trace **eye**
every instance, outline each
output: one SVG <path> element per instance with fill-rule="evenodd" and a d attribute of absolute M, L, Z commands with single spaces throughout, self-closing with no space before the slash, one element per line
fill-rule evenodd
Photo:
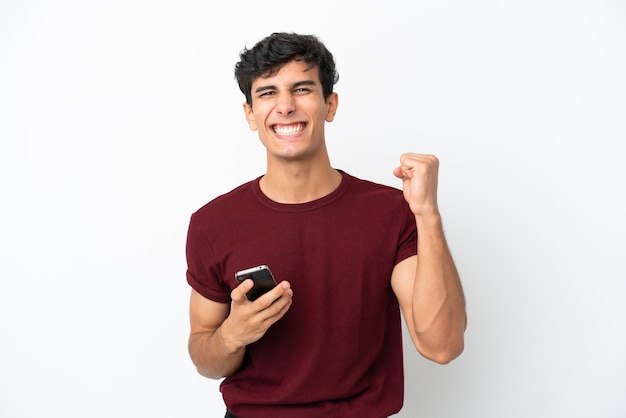
<path fill-rule="evenodd" d="M 268 97 L 273 95 L 276 93 L 273 91 L 266 91 L 262 93 L 258 96 L 261 97 Z"/>

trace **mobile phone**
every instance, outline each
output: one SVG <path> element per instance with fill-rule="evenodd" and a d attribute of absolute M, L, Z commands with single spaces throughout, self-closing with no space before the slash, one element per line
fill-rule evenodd
<path fill-rule="evenodd" d="M 247 279 L 252 279 L 254 282 L 254 287 L 247 292 L 247 297 L 250 301 L 254 301 L 259 297 L 275 287 L 277 284 L 272 273 L 267 265 L 261 265 L 240 271 L 235 274 L 236 282 L 241 283 Z"/>

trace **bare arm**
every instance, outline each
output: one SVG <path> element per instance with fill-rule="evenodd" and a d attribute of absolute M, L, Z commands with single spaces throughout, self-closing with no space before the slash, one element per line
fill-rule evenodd
<path fill-rule="evenodd" d="M 238 371 L 242 364 L 247 345 L 260 339 L 271 325 L 280 319 L 286 313 L 290 306 L 293 293 L 288 282 L 284 281 L 269 292 L 253 302 L 247 300 L 246 293 L 252 286 L 252 280 L 246 280 L 231 293 L 232 304 L 218 303 L 205 298 L 192 289 L 190 303 L 190 318 L 191 330 L 188 347 L 190 356 L 199 373 L 206 377 L 216 379 L 230 376 Z"/>
<path fill-rule="evenodd" d="M 397 296 L 414 345 L 421 354 L 430 359 L 439 363 L 448 363 L 461 354 L 464 348 L 464 333 L 466 326 L 465 300 L 459 276 L 445 238 L 436 199 L 438 160 L 433 156 L 426 156 L 418 154 L 404 154 L 400 165 L 394 172 L 403 182 L 404 195 L 415 216 L 418 232 L 417 255 L 399 263 L 392 274 L 392 286 Z"/>

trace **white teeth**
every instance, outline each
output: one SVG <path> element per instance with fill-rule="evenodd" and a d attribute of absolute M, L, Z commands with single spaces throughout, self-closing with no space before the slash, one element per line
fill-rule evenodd
<path fill-rule="evenodd" d="M 281 126 L 275 125 L 274 128 L 274 132 L 278 134 L 278 135 L 287 136 L 294 135 L 302 131 L 305 125 L 301 124 L 295 124 L 297 125 Z"/>

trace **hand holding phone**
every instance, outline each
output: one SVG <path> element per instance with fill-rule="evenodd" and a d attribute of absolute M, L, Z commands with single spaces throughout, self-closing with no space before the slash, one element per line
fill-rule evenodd
<path fill-rule="evenodd" d="M 261 265 L 240 271 L 235 274 L 236 281 L 240 284 L 247 279 L 252 279 L 255 285 L 246 293 L 247 297 L 250 301 L 254 301 L 259 297 L 275 287 L 277 284 L 272 273 L 267 265 Z"/>

